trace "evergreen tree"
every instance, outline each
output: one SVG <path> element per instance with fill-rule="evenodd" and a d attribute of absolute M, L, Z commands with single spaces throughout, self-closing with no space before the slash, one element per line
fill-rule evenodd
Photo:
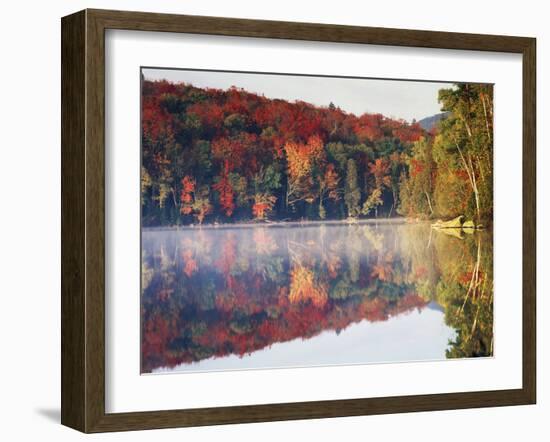
<path fill-rule="evenodd" d="M 351 158 L 347 161 L 346 172 L 346 179 L 344 200 L 347 207 L 349 217 L 357 217 L 360 213 L 361 208 L 360 207 L 361 194 L 360 189 L 358 183 L 358 178 L 356 162 Z"/>

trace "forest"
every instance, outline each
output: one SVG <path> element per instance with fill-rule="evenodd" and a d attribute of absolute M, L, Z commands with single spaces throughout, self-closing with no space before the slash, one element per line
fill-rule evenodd
<path fill-rule="evenodd" d="M 189 84 L 142 79 L 142 120 L 141 211 L 143 227 L 260 221 L 329 220 L 400 216 L 415 219 L 447 219 L 462 215 L 486 225 L 492 221 L 493 101 L 492 84 L 450 84 L 440 90 L 438 99 L 445 116 L 426 129 L 417 122 L 392 119 L 380 114 L 365 113 L 359 116 L 346 112 L 333 103 L 325 107 L 315 106 L 306 102 L 271 99 L 233 87 L 227 90 L 195 87 Z"/>

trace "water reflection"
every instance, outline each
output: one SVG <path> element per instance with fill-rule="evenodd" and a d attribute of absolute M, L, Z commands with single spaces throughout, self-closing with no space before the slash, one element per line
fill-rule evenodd
<path fill-rule="evenodd" d="M 488 231 L 453 236 L 431 230 L 426 224 L 335 224 L 289 227 L 209 228 L 142 232 L 142 373 L 171 369 L 216 369 L 357 363 L 492 355 L 492 293 L 492 239 Z"/>

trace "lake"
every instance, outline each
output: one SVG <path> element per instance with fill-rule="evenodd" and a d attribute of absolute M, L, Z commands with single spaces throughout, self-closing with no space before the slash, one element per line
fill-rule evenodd
<path fill-rule="evenodd" d="M 142 231 L 141 373 L 225 370 L 440 360 L 451 358 L 485 357 L 493 355 L 493 285 L 492 236 L 490 231 L 434 230 L 427 224 L 390 220 L 385 222 L 329 223 L 191 227 L 176 229 Z"/>

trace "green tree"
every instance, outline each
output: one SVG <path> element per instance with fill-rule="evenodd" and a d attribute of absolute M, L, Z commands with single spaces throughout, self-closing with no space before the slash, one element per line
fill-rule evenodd
<path fill-rule="evenodd" d="M 432 154 L 432 144 L 430 139 L 422 138 L 413 144 L 412 155 L 407 161 L 409 172 L 409 179 L 401 181 L 400 185 L 401 199 L 401 204 L 399 209 L 399 213 L 409 216 L 431 217 L 435 214 L 433 197 L 436 172 Z"/>
<path fill-rule="evenodd" d="M 492 134 L 493 128 L 492 108 L 493 92 L 492 85 L 474 84 L 457 84 L 453 88 L 440 90 L 439 99 L 443 111 L 450 112 L 450 116 L 439 123 L 440 130 L 435 140 L 434 147 L 438 151 L 434 154 L 441 164 L 447 163 L 456 176 L 462 177 L 469 188 L 471 202 L 466 200 L 464 205 L 469 215 L 481 220 L 492 217 L 492 207 L 493 193 L 492 180 L 493 144 Z"/>
<path fill-rule="evenodd" d="M 357 217 L 360 213 L 361 209 L 360 206 L 361 194 L 358 182 L 358 176 L 356 162 L 352 159 L 348 159 L 347 164 L 345 190 L 344 198 L 349 217 Z"/>

